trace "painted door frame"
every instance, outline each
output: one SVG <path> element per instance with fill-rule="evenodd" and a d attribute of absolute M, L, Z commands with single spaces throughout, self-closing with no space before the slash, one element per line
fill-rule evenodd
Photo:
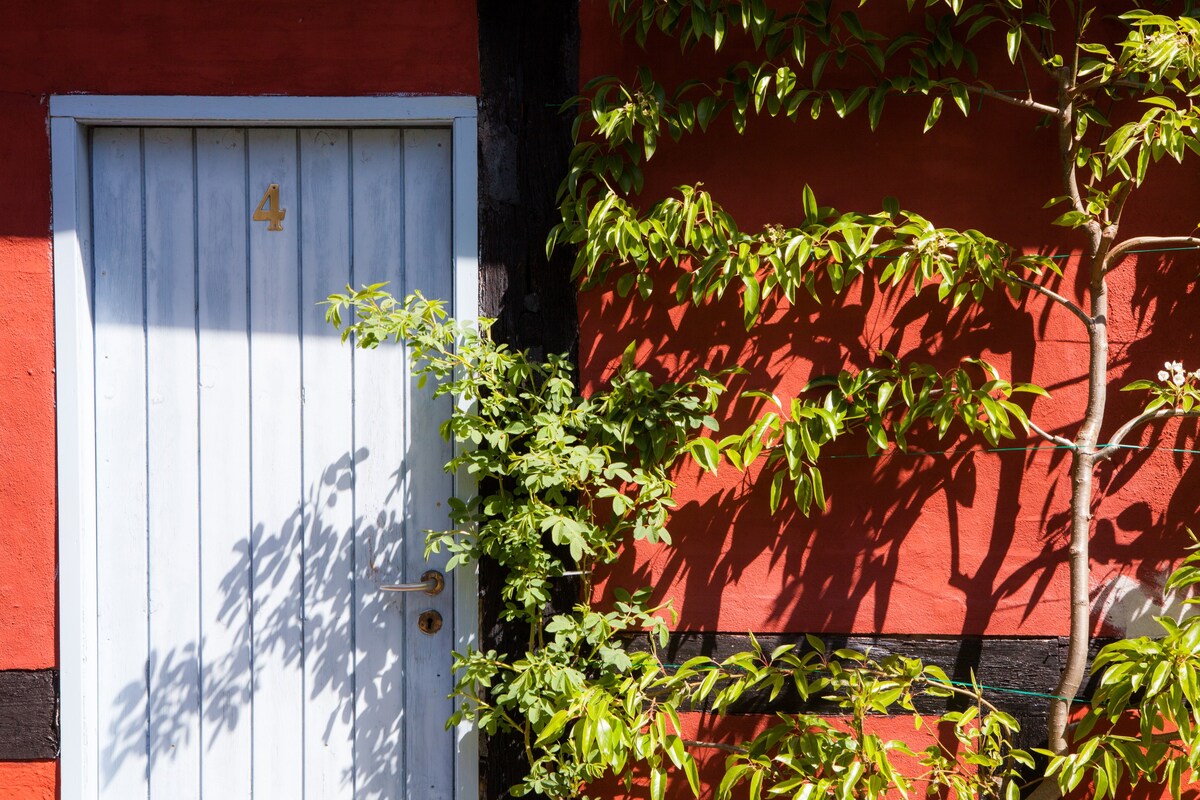
<path fill-rule="evenodd" d="M 406 127 L 426 125 L 452 128 L 452 190 L 453 314 L 460 319 L 474 319 L 478 313 L 478 206 L 476 100 L 472 97 L 222 97 L 61 95 L 49 98 L 52 173 L 52 228 L 55 310 L 57 429 L 58 601 L 58 656 L 60 672 L 60 796 L 66 800 L 85 800 L 97 796 L 98 762 L 96 674 L 96 500 L 93 344 L 90 268 L 91 236 L 87 130 L 95 125 L 285 127 L 325 125 L 344 127 Z M 478 632 L 477 574 L 470 569 L 456 571 L 453 648 L 461 653 L 476 643 Z M 475 800 L 478 796 L 478 741 L 473 726 L 462 724 L 455 733 L 455 800 Z M 455 494 L 463 498 L 473 492 L 468 475 L 455 475 Z"/>

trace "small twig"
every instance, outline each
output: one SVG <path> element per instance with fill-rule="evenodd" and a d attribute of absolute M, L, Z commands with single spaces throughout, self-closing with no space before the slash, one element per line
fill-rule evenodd
<path fill-rule="evenodd" d="M 683 744 L 688 747 L 716 749 L 728 752 L 739 753 L 745 754 L 749 752 L 748 748 L 720 743 L 694 740 L 683 740 Z"/>
<path fill-rule="evenodd" d="M 940 681 L 927 679 L 928 684 L 971 699 L 993 712 L 998 711 L 997 707 L 982 697 L 982 695 L 951 684 L 944 683 Z"/>
<path fill-rule="evenodd" d="M 1147 236 L 1132 237 L 1112 246 L 1107 255 L 1106 272 L 1118 265 L 1118 258 L 1129 251 L 1141 247 L 1188 246 L 1200 247 L 1200 238 L 1189 236 L 1171 236 L 1165 237 Z"/>
<path fill-rule="evenodd" d="M 1013 281 L 1046 297 L 1062 305 L 1078 317 L 1090 331 L 1094 326 L 1094 321 L 1083 309 L 1067 298 L 1040 284 L 1018 277 L 1013 276 Z"/>
<path fill-rule="evenodd" d="M 1058 108 L 1027 98 L 1016 97 L 1002 93 L 986 87 L 970 84 L 963 84 L 967 91 L 1002 101 L 1015 106 L 1037 111 L 1044 114 L 1058 114 Z"/>
<path fill-rule="evenodd" d="M 1160 409 L 1150 412 L 1146 412 L 1128 421 L 1117 430 L 1108 440 L 1105 446 L 1094 453 L 1094 459 L 1099 460 L 1106 460 L 1110 458 L 1120 449 L 1123 439 L 1130 433 L 1139 427 L 1149 422 L 1164 419 L 1190 417 L 1200 417 L 1200 409 L 1185 411 L 1173 408 L 1171 409 Z"/>
<path fill-rule="evenodd" d="M 1044 430 L 1031 420 L 1029 420 L 1029 427 L 1036 433 L 1045 439 L 1051 442 L 1065 447 L 1074 448 L 1075 444 L 1067 438 L 1050 433 Z"/>

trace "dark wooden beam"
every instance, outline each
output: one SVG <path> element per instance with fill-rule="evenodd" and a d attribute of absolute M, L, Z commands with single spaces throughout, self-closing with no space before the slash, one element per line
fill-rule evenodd
<path fill-rule="evenodd" d="M 480 306 L 482 315 L 496 319 L 493 337 L 540 358 L 561 352 L 577 359 L 578 324 L 569 252 L 546 259 L 545 237 L 558 219 L 554 196 L 564 175 L 571 147 L 570 118 L 559 111 L 561 105 L 578 93 L 578 0 L 478 0 L 481 91 L 479 110 L 479 172 Z M 485 561 L 480 566 L 480 604 L 481 647 L 507 653 L 525 652 L 528 631 L 500 620 L 502 575 L 495 564 Z M 508 797 L 508 789 L 524 777 L 526 760 L 522 740 L 496 735 L 481 742 L 481 796 L 486 799 Z M 566 580 L 551 606 L 568 609 L 578 595 L 578 587 Z"/>
<path fill-rule="evenodd" d="M 57 758 L 59 751 L 58 704 L 58 671 L 51 669 L 41 670 L 14 670 L 0 671 L 0 761 L 25 761 Z"/>
<path fill-rule="evenodd" d="M 1021 725 L 1018 747 L 1044 747 L 1049 698 L 1038 696 L 1049 694 L 1058 681 L 1066 651 L 1066 637 L 955 637 L 856 635 L 823 635 L 819 635 L 829 652 L 844 648 L 865 652 L 878 659 L 893 654 L 917 658 L 942 668 L 952 680 L 969 681 L 974 674 L 976 682 L 994 688 L 985 690 L 985 698 L 1016 718 Z M 678 664 L 701 654 L 719 661 L 752 647 L 748 634 L 675 632 L 660 655 L 667 664 Z M 836 707 L 826 701 L 801 702 L 797 693 L 785 691 L 772 701 L 764 694 L 747 693 L 738 703 L 734 713 L 751 714 L 786 712 L 836 713 Z M 809 649 L 804 634 L 755 634 L 766 653 L 783 644 L 793 644 L 803 651 Z M 936 714 L 955 706 L 955 701 L 931 701 L 917 707 L 924 714 Z M 630 640 L 630 649 L 644 650 L 649 646 L 644 637 Z M 1091 656 L 1109 640 L 1093 641 Z"/>
<path fill-rule="evenodd" d="M 562 113 L 559 108 L 578 93 L 578 59 L 579 37 L 577 0 L 478 0 L 481 88 L 479 112 L 481 311 L 498 321 L 492 331 L 497 339 L 542 356 L 548 353 L 576 353 L 579 338 L 574 285 L 570 277 L 571 253 L 563 251 L 548 260 L 544 248 L 548 232 L 559 219 L 555 199 L 572 148 L 570 115 Z"/>

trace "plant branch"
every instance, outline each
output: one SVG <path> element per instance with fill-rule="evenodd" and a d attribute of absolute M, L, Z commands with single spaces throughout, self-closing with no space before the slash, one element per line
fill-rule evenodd
<path fill-rule="evenodd" d="M 1052 443 L 1073 449 L 1075 445 L 1072 441 L 1064 437 L 1049 433 L 1041 428 L 1030 419 L 1029 426 L 1034 432 Z"/>
<path fill-rule="evenodd" d="M 1011 280 L 1050 299 L 1066 308 L 1078 317 L 1090 331 L 1094 326 L 1094 320 L 1079 306 L 1067 298 L 1040 284 L 1015 276 Z"/>
<path fill-rule="evenodd" d="M 1143 247 L 1191 246 L 1200 248 L 1200 237 L 1186 236 L 1141 236 L 1139 237 L 1132 237 L 1112 246 L 1107 255 L 1105 268 L 1106 272 L 1114 268 L 1119 262 L 1119 258 L 1132 250 Z"/>
<path fill-rule="evenodd" d="M 929 680 L 928 684 L 939 688 L 970 699 L 985 707 L 990 711 L 994 712 L 998 710 L 996 706 L 985 699 L 979 694 L 954 685 L 935 680 Z"/>
<path fill-rule="evenodd" d="M 1125 423 L 1110 437 L 1105 446 L 1095 452 L 1094 457 L 1098 460 L 1108 460 L 1119 450 L 1124 439 L 1132 432 L 1143 425 L 1153 421 L 1173 418 L 1200 417 L 1200 408 L 1187 411 L 1173 408 L 1171 409 L 1161 409 L 1143 413 Z"/>
<path fill-rule="evenodd" d="M 692 740 L 683 740 L 683 744 L 688 747 L 715 749 L 733 753 L 738 753 L 742 754 L 750 752 L 747 748 L 740 746 L 726 744 L 713 742 Z"/>
<path fill-rule="evenodd" d="M 1058 109 L 1053 106 L 1036 101 L 1030 98 L 1024 98 L 1008 95 L 987 87 L 968 84 L 963 84 L 968 92 L 975 93 L 985 97 L 993 98 L 1018 107 L 1037 111 L 1044 114 L 1058 114 Z"/>
<path fill-rule="evenodd" d="M 1080 192 L 1075 165 L 1075 156 L 1079 143 L 1075 133 L 1075 116 L 1074 103 L 1069 93 L 1072 76 L 1061 70 L 1058 76 L 1058 105 L 1054 113 L 1057 119 L 1061 176 L 1066 191 L 1071 201 L 1073 209 L 1081 213 L 1086 213 L 1086 208 Z"/>

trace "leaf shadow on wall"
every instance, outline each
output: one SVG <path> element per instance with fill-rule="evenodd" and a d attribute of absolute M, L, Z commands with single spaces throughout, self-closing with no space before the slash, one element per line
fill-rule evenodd
<path fill-rule="evenodd" d="M 680 471 L 680 507 L 672 517 L 673 548 L 642 548 L 606 573 L 609 586 L 655 586 L 659 601 L 673 597 L 680 630 L 973 635 L 1052 635 L 1065 633 L 1067 608 L 1068 454 L 1031 435 L 1000 443 L 1015 450 L 995 453 L 981 439 L 959 435 L 939 442 L 930 430 L 910 436 L 909 449 L 929 455 L 895 454 L 868 459 L 860 436 L 828 446 L 821 462 L 831 509 L 805 518 L 784 506 L 774 518 L 768 513 L 767 482 L 739 474 L 726 464 L 718 478 L 700 477 L 690 465 Z M 1036 401 L 1036 418 L 1055 432 L 1072 432 L 1085 395 L 1086 342 L 1063 342 L 1037 348 L 1054 326 L 1043 303 L 1026 298 L 1015 304 L 997 291 L 976 307 L 949 308 L 928 291 L 919 297 L 866 284 L 818 307 L 806 300 L 788 308 L 768 307 L 763 320 L 747 334 L 733 298 L 700 306 L 680 306 L 664 291 L 644 301 L 607 295 L 584 302 L 582 363 L 589 366 L 592 386 L 601 382 L 631 336 L 641 338 L 640 363 L 660 377 L 682 378 L 695 369 L 741 366 L 747 373 L 733 378 L 731 394 L 749 389 L 775 391 L 787 402 L 814 375 L 868 366 L 879 348 L 947 370 L 964 357 L 982 354 L 1012 380 L 1046 384 L 1054 398 Z M 1125 530 L 1121 552 L 1110 551 L 1098 534 L 1098 559 L 1124 558 L 1134 565 L 1180 557 L 1180 541 L 1157 525 L 1143 531 Z M 1140 464 L 1124 456 L 1098 479 L 1100 494 L 1136 475 Z M 745 402 L 721 413 L 722 433 L 737 431 L 764 409 Z M 1129 342 L 1114 358 L 1113 375 L 1123 372 L 1146 337 Z M 1156 335 L 1175 328 L 1150 312 L 1143 324 Z M 1133 398 L 1114 398 L 1115 420 Z M 1183 319 L 1195 319 L 1195 298 L 1179 292 L 1191 310 Z M 1174 344 L 1191 348 L 1193 334 L 1178 335 Z M 1065 292 L 1073 275 L 1050 282 Z M 1110 385 L 1113 396 L 1131 378 Z M 1179 491 L 1193 481 L 1189 468 Z"/>
<path fill-rule="evenodd" d="M 226 773 L 226 780 L 250 790 L 252 726 L 256 748 L 268 751 L 276 747 L 290 761 L 281 767 L 299 774 L 312 766 L 296 760 L 300 753 L 339 765 L 323 777 L 336 783 L 338 796 L 387 799 L 405 793 L 407 763 L 403 745 L 404 640 L 395 634 L 406 612 L 404 596 L 379 593 L 379 584 L 395 579 L 406 516 L 402 464 L 382 510 L 372 519 L 350 517 L 355 472 L 370 456 L 366 447 L 340 457 L 310 483 L 304 501 L 281 521 L 255 520 L 252 535 L 237 542 L 229 556 L 233 565 L 219 581 L 220 609 L 202 609 L 215 632 L 179 649 L 151 651 L 144 680 L 131 681 L 112 702 L 112 726 L 102 738 L 109 743 L 101 753 L 101 775 L 113 775 L 129 759 L 146 764 L 152 783 L 154 770 L 196 772 L 211 754 L 222 759 L 204 768 Z M 302 729 L 278 725 L 270 703 L 294 704 L 306 698 Z M 184 758 L 193 759 L 191 765 L 170 764 Z"/>

